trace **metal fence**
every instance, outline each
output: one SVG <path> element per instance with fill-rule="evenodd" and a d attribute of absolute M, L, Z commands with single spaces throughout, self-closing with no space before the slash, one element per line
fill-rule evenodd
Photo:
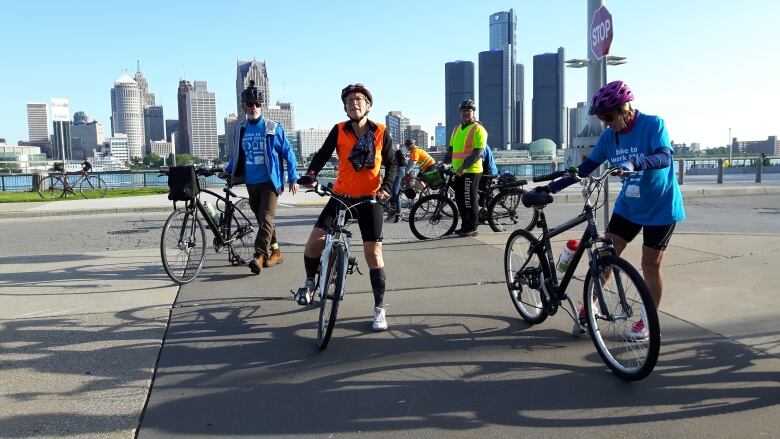
<path fill-rule="evenodd" d="M 108 188 L 160 187 L 167 187 L 167 176 L 161 175 L 156 171 L 111 171 L 109 172 L 91 172 L 90 175 L 98 175 L 105 181 Z M 0 174 L 0 191 L 15 192 L 36 190 L 33 183 L 37 176 L 33 174 L 10 174 L 4 175 Z M 221 181 L 216 175 L 206 178 L 207 185 L 222 185 Z M 71 183 L 77 181 L 79 173 L 68 173 L 68 179 Z M 55 177 L 59 173 L 50 173 L 40 175 L 44 176 Z"/>

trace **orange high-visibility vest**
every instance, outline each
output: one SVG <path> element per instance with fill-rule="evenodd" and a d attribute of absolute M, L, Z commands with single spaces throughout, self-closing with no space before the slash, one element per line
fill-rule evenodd
<path fill-rule="evenodd" d="M 381 177 L 380 170 L 382 163 L 382 154 L 383 140 L 386 130 L 385 126 L 372 121 L 377 128 L 373 133 L 375 153 L 375 163 L 373 169 L 364 168 L 359 171 L 355 171 L 349 159 L 351 152 L 357 142 L 357 138 L 354 132 L 345 130 L 345 125 L 350 122 L 346 121 L 338 124 L 338 133 L 336 149 L 338 160 L 338 172 L 333 190 L 340 194 L 357 197 L 376 195 L 381 185 Z"/>

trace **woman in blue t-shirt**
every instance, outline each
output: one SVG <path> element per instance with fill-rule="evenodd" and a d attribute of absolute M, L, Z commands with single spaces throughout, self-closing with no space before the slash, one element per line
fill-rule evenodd
<path fill-rule="evenodd" d="M 663 289 L 663 281 L 661 270 L 664 254 L 676 224 L 685 218 L 684 207 L 672 164 L 673 149 L 663 121 L 660 117 L 643 114 L 631 107 L 630 101 L 634 100 L 634 96 L 627 84 L 621 81 L 614 81 L 601 88 L 593 97 L 589 113 L 598 117 L 607 127 L 598 140 L 591 154 L 579 167 L 579 175 L 588 175 L 605 161 L 628 171 L 639 171 L 625 179 L 621 190 L 615 202 L 613 214 L 606 229 L 606 237 L 612 240 L 618 254 L 643 230 L 642 272 L 656 306 L 660 305 Z M 648 332 L 641 319 L 632 325 L 627 336 L 633 340 L 644 340 L 648 338 Z M 575 182 L 574 178 L 565 178 L 536 189 L 554 193 Z M 580 317 L 584 316 L 584 309 L 580 306 Z M 580 326 L 575 324 L 575 331 L 580 332 Z"/>

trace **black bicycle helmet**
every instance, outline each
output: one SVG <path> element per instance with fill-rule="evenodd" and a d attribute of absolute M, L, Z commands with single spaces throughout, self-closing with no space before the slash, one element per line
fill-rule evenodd
<path fill-rule="evenodd" d="M 466 99 L 461 102 L 459 106 L 459 110 L 463 110 L 465 108 L 470 108 L 475 111 L 477 110 L 475 103 L 472 99 Z"/>
<path fill-rule="evenodd" d="M 369 103 L 373 105 L 373 98 L 371 93 L 362 83 L 348 84 L 341 92 L 341 100 L 345 105 L 347 97 L 350 93 L 358 92 L 364 95 L 367 99 Z"/>
<path fill-rule="evenodd" d="M 255 87 L 255 83 L 254 80 L 250 80 L 249 85 L 241 94 L 241 103 L 252 102 L 262 102 L 262 94 L 259 89 Z"/>

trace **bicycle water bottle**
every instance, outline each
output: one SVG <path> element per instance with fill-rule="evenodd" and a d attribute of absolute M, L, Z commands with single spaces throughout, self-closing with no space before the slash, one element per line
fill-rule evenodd
<path fill-rule="evenodd" d="M 215 224 L 219 224 L 219 216 L 213 206 L 206 200 L 203 204 L 204 208 L 206 212 L 213 221 Z"/>
<path fill-rule="evenodd" d="M 568 240 L 562 252 L 556 265 L 557 270 L 561 272 L 565 272 L 571 260 L 579 245 L 579 240 Z"/>

